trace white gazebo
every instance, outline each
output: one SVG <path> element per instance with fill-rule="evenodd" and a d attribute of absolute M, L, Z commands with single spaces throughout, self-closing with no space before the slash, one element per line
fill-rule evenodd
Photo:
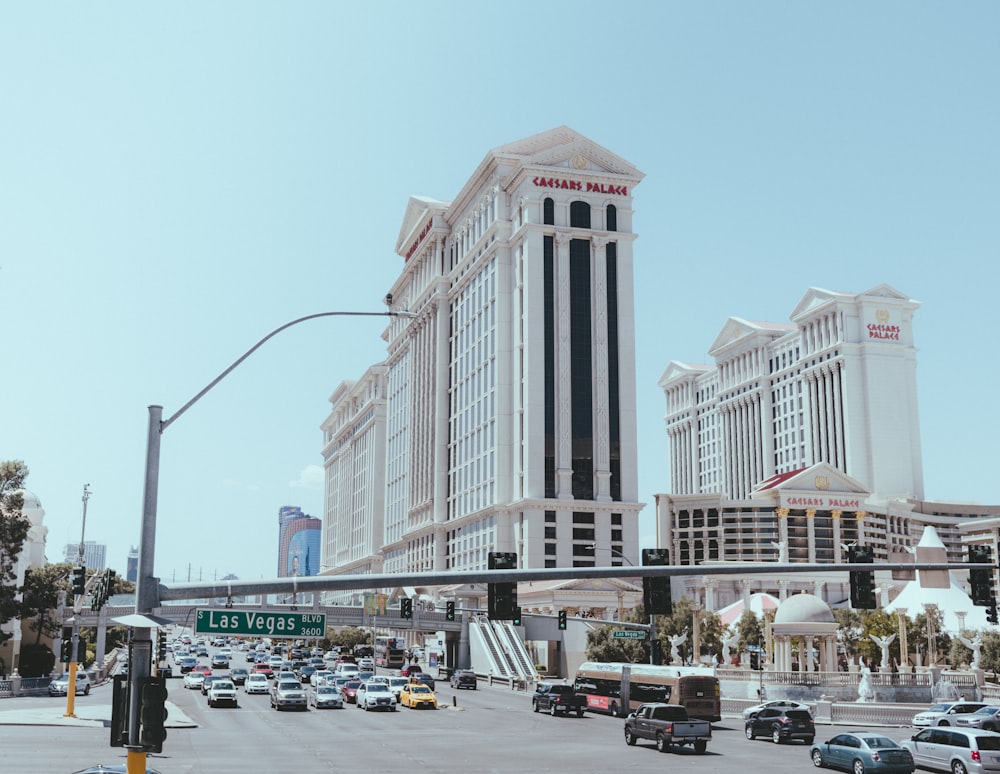
<path fill-rule="evenodd" d="M 774 669 L 779 672 L 791 672 L 793 663 L 793 638 L 799 637 L 804 640 L 804 652 L 799 653 L 800 671 L 814 671 L 812 653 L 815 648 L 819 653 L 819 671 L 837 671 L 836 640 L 838 626 L 829 607 L 822 599 L 810 594 L 803 593 L 790 596 L 779 606 L 772 625 Z"/>

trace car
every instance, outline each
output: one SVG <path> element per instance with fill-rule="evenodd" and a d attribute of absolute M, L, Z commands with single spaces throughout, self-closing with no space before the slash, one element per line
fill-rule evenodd
<path fill-rule="evenodd" d="M 290 670 L 283 670 L 278 672 L 274 674 L 274 679 L 281 680 L 299 680 L 298 675 L 294 672 Z"/>
<path fill-rule="evenodd" d="M 374 672 L 368 671 L 359 671 L 354 675 L 354 679 L 358 680 L 362 682 L 367 682 L 375 676 Z"/>
<path fill-rule="evenodd" d="M 954 774 L 964 774 L 974 772 L 996 771 L 1000 766 L 1000 733 L 978 729 L 938 726 L 921 729 L 910 738 L 902 741 L 901 746 L 912 754 L 917 767 L 950 771 Z"/>
<path fill-rule="evenodd" d="M 184 675 L 183 682 L 184 688 L 191 689 L 200 689 L 205 679 L 205 675 L 201 672 L 193 670 Z"/>
<path fill-rule="evenodd" d="M 815 767 L 825 767 L 845 770 L 857 774 L 865 774 L 871 772 L 880 772 L 884 774 L 912 774 L 916 768 L 912 753 L 888 737 L 877 733 L 860 732 L 840 734 L 823 743 L 815 744 L 809 753 Z"/>
<path fill-rule="evenodd" d="M 288 708 L 308 709 L 306 693 L 301 683 L 297 680 L 292 681 L 280 680 L 275 682 L 270 691 L 270 704 L 277 711 Z"/>
<path fill-rule="evenodd" d="M 311 683 L 313 674 L 317 671 L 315 666 L 305 665 L 298 669 L 297 673 L 299 680 L 303 683 Z"/>
<path fill-rule="evenodd" d="M 69 690 L 69 674 L 65 673 L 51 681 L 48 686 L 48 692 L 50 696 L 66 696 Z M 75 677 L 74 695 L 89 695 L 91 688 L 91 682 L 88 675 L 85 671 L 77 670 Z"/>
<path fill-rule="evenodd" d="M 218 653 L 213 655 L 210 662 L 212 668 L 227 669 L 230 667 L 230 658 L 227 656 Z"/>
<path fill-rule="evenodd" d="M 262 674 L 269 679 L 274 678 L 274 673 L 269 664 L 257 663 L 251 671 L 251 674 Z"/>
<path fill-rule="evenodd" d="M 313 656 L 308 659 L 309 665 L 317 667 L 317 670 L 326 668 L 326 663 L 322 657 Z"/>
<path fill-rule="evenodd" d="M 343 708 L 343 701 L 338 690 L 330 685 L 322 684 L 311 687 L 308 693 L 308 704 L 318 709 L 325 708 Z"/>
<path fill-rule="evenodd" d="M 430 675 L 431 674 L 420 672 L 408 678 L 411 682 L 415 680 L 426 685 L 433 691 L 436 686 L 435 678 Z"/>
<path fill-rule="evenodd" d="M 433 690 L 424 684 L 410 681 L 411 682 L 403 686 L 400 693 L 399 702 L 402 706 L 418 709 L 422 708 L 437 709 L 438 706 L 436 696 Z"/>
<path fill-rule="evenodd" d="M 467 688 L 476 690 L 478 686 L 478 680 L 475 673 L 471 670 L 465 669 L 454 670 L 450 678 L 450 684 L 452 688 L 458 689 Z"/>
<path fill-rule="evenodd" d="M 212 669 L 206 665 L 198 664 L 190 671 L 198 672 L 206 676 L 212 675 Z"/>
<path fill-rule="evenodd" d="M 370 657 L 360 657 L 357 663 L 360 670 L 374 671 L 375 667 L 374 660 Z"/>
<path fill-rule="evenodd" d="M 201 688 L 202 695 L 207 695 L 210 687 L 217 681 L 230 679 L 225 675 L 216 675 L 212 674 L 210 675 L 206 675 L 203 681 Z"/>
<path fill-rule="evenodd" d="M 379 682 L 366 682 L 359 685 L 356 692 L 356 704 L 358 708 L 366 710 L 375 709 L 382 709 L 396 712 L 396 700 L 395 696 L 387 684 Z"/>
<path fill-rule="evenodd" d="M 191 671 L 194 667 L 198 665 L 196 658 L 189 656 L 181 656 L 176 662 L 180 668 L 181 673 L 185 674 Z"/>
<path fill-rule="evenodd" d="M 326 669 L 318 669 L 312 674 L 311 683 L 314 685 L 322 685 L 327 683 L 328 678 L 332 678 L 333 674 L 332 670 Z"/>
<path fill-rule="evenodd" d="M 387 678 L 390 689 L 394 694 L 398 703 L 401 692 L 403 686 L 408 684 L 411 678 L 393 676 L 388 678 Z"/>
<path fill-rule="evenodd" d="M 964 727 L 979 728 L 992 731 L 1000 731 L 1000 706 L 989 705 L 971 713 L 959 713 L 954 715 L 948 716 L 949 725 Z"/>
<path fill-rule="evenodd" d="M 235 685 L 243 685 L 245 682 L 249 674 L 248 670 L 244 668 L 232 668 L 229 673 L 229 678 L 233 681 Z"/>
<path fill-rule="evenodd" d="M 400 676 L 408 677 L 413 676 L 422 671 L 419 665 L 415 664 L 410 664 L 408 665 L 404 665 L 399 671 Z"/>
<path fill-rule="evenodd" d="M 341 688 L 341 694 L 342 698 L 345 703 L 357 703 L 357 692 L 362 683 L 356 680 L 348 680 Z"/>
<path fill-rule="evenodd" d="M 235 685 L 231 680 L 224 678 L 213 680 L 207 692 L 207 700 L 208 706 L 214 708 L 224 704 L 228 704 L 234 707 L 238 707 L 237 690 Z"/>
<path fill-rule="evenodd" d="M 247 694 L 269 693 L 270 682 L 265 675 L 258 673 L 251 673 L 246 679 L 244 685 L 244 689 Z"/>
<path fill-rule="evenodd" d="M 790 700 L 781 699 L 769 701 L 749 707 L 743 710 L 742 715 L 744 720 L 753 717 L 765 708 L 777 707 L 781 708 L 798 709 L 803 709 L 809 711 L 812 715 L 812 710 L 810 705 Z"/>
<path fill-rule="evenodd" d="M 985 703 L 960 700 L 936 703 L 927 709 L 915 715 L 912 720 L 913 725 L 919 727 L 938 725 L 949 725 L 948 716 L 973 713 L 988 705 Z"/>
<path fill-rule="evenodd" d="M 774 743 L 778 744 L 791 740 L 800 739 L 810 746 L 813 742 L 815 735 L 815 725 L 812 717 L 808 710 L 777 707 L 769 707 L 761 710 L 754 716 L 745 720 L 745 735 L 748 740 L 752 740 L 759 735 L 768 735 Z"/>

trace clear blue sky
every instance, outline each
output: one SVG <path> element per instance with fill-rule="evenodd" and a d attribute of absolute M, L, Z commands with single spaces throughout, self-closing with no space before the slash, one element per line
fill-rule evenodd
<path fill-rule="evenodd" d="M 80 538 L 82 486 L 91 484 L 86 537 L 109 545 L 109 563 L 121 569 L 139 537 L 148 404 L 161 404 L 168 417 L 262 336 L 290 319 L 325 310 L 376 311 L 402 264 L 393 250 L 409 195 L 451 199 L 491 148 L 565 124 L 635 164 L 647 177 L 635 190 L 637 346 L 642 537 L 651 544 L 654 493 L 669 490 L 663 397 L 656 382 L 669 361 L 707 362 L 707 349 L 729 316 L 784 322 L 809 286 L 856 293 L 886 282 L 922 303 L 915 320 L 926 497 L 1000 503 L 996 395 L 1000 382 L 994 348 L 1000 192 L 1000 4 L 993 2 L 511 2 L 500 4 L 460 2 L 385 3 L 7 3 L 0 12 L 0 310 L 6 343 L 0 394 L 0 459 L 24 459 L 47 515 L 50 560 Z M 384 357 L 380 317 L 309 322 L 277 336 L 167 430 L 163 437 L 156 571 L 165 580 L 274 576 L 278 509 L 285 504 L 322 516 L 321 431 L 333 389 Z"/>

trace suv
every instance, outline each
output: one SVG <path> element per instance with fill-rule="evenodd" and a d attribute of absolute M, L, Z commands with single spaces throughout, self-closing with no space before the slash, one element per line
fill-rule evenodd
<path fill-rule="evenodd" d="M 208 706 L 213 708 L 221 704 L 228 704 L 234 707 L 238 707 L 237 692 L 235 684 L 230 679 L 217 679 L 212 682 L 207 692 L 207 700 Z"/>
<path fill-rule="evenodd" d="M 306 692 L 299 681 L 280 680 L 272 687 L 270 695 L 270 705 L 279 711 L 287 707 L 308 709 Z"/>
<path fill-rule="evenodd" d="M 917 767 L 947 770 L 958 773 L 969 772 L 996 771 L 1000 758 L 1000 733 L 970 728 L 951 728 L 933 727 L 920 730 L 909 739 L 899 743 L 901 747 L 910 751 Z"/>
<path fill-rule="evenodd" d="M 471 670 L 457 670 L 451 674 L 450 682 L 451 687 L 456 689 L 469 688 L 473 690 L 477 690 L 478 681 L 475 673 Z"/>
<path fill-rule="evenodd" d="M 48 688 L 49 695 L 54 696 L 62 696 L 67 694 L 69 689 L 69 674 L 66 673 L 61 676 L 54 679 L 49 683 Z M 88 674 L 82 670 L 77 670 L 75 680 L 75 694 L 89 695 L 91 687 L 91 683 Z"/>
<path fill-rule="evenodd" d="M 574 686 L 570 685 L 547 683 L 539 683 L 532 698 L 532 708 L 534 712 L 547 711 L 553 716 L 561 712 L 567 714 L 574 711 L 580 718 L 587 707 L 587 700 L 584 695 L 576 693 Z"/>
<path fill-rule="evenodd" d="M 745 735 L 748 740 L 752 740 L 758 735 L 769 735 L 772 741 L 777 744 L 793 739 L 801 739 L 808 745 L 812 745 L 815 735 L 815 725 L 809 710 L 775 707 L 770 707 L 763 709 L 754 716 L 745 720 Z"/>
<path fill-rule="evenodd" d="M 375 682 L 362 683 L 357 689 L 356 698 L 356 704 L 359 709 L 369 710 L 373 708 L 378 709 L 387 709 L 391 711 L 396 711 L 396 697 L 387 683 Z"/>

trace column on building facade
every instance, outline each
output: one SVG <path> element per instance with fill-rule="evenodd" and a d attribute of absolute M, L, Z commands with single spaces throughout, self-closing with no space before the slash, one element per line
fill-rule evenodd
<path fill-rule="evenodd" d="M 843 362 L 839 360 L 833 364 L 834 372 L 834 403 L 837 413 L 837 427 L 842 429 L 845 425 L 843 406 Z M 845 432 L 838 432 L 836 448 L 838 457 L 838 467 L 842 470 L 846 470 L 846 443 Z"/>
<path fill-rule="evenodd" d="M 826 582 L 822 580 L 813 580 L 813 595 L 820 599 L 824 599 L 824 591 Z"/>
<path fill-rule="evenodd" d="M 805 512 L 807 532 L 808 559 L 809 563 L 816 563 L 815 528 L 815 519 L 816 509 L 807 509 Z"/>
<path fill-rule="evenodd" d="M 572 403 L 570 301 L 570 234 L 557 231 L 554 239 L 555 257 L 556 313 L 555 317 L 556 341 L 556 438 L 556 496 L 560 499 L 573 499 L 572 480 Z"/>
<path fill-rule="evenodd" d="M 790 545 L 789 544 L 788 521 L 789 509 L 783 507 L 775 509 L 775 514 L 778 520 L 778 541 L 781 547 L 779 549 L 779 561 L 788 561 Z"/>
<path fill-rule="evenodd" d="M 857 524 L 857 543 L 860 547 L 866 545 L 866 538 L 864 526 L 864 519 L 866 515 L 866 511 L 856 511 L 855 516 Z"/>
<path fill-rule="evenodd" d="M 740 579 L 742 598 L 744 607 L 744 611 L 750 610 L 751 585 L 752 581 L 748 578 Z"/>
<path fill-rule="evenodd" d="M 788 589 L 790 581 L 786 579 L 779 579 L 777 582 L 779 593 L 779 601 L 782 602 L 786 600 L 788 596 Z"/>
<path fill-rule="evenodd" d="M 608 347 L 607 266 L 606 249 L 609 240 L 604 237 L 592 237 L 591 244 L 593 318 L 593 346 L 592 350 L 594 407 L 592 416 L 593 450 L 594 499 L 599 502 L 611 502 L 610 441 Z"/>
<path fill-rule="evenodd" d="M 447 298 L 447 282 L 440 282 L 435 290 L 437 298 L 435 336 L 435 369 L 438 388 L 435 392 L 435 450 L 433 490 L 434 494 L 434 523 L 440 525 L 447 524 L 449 460 L 448 440 L 450 411 L 448 390 L 439 387 L 449 384 L 450 358 L 451 349 L 449 340 L 450 322 L 450 308 Z M 447 541 L 445 532 L 441 531 L 435 537 L 434 571 L 443 571 L 447 569 Z M 498 429 L 507 427 L 509 423 L 497 422 Z M 504 478 L 498 471 L 498 482 Z"/>
<path fill-rule="evenodd" d="M 712 612 L 716 611 L 716 606 L 715 593 L 718 586 L 718 582 L 717 578 L 706 578 L 705 583 L 705 609 Z"/>
<path fill-rule="evenodd" d="M 814 639 L 813 635 L 805 635 L 805 651 L 800 657 L 800 671 L 811 672 L 815 671 L 813 661 Z"/>
<path fill-rule="evenodd" d="M 900 646 L 900 660 L 901 666 L 906 666 L 908 662 L 907 620 L 907 609 L 901 607 L 896 609 L 897 620 Z"/>
<path fill-rule="evenodd" d="M 828 364 L 823 368 L 824 375 L 826 414 L 827 438 L 827 460 L 837 467 L 838 461 L 835 449 L 839 434 L 837 430 L 836 417 L 836 406 L 834 401 L 833 376 L 832 370 Z"/>
<path fill-rule="evenodd" d="M 842 512 L 839 510 L 833 510 L 831 513 L 833 536 L 833 547 L 834 563 L 843 563 L 842 547 L 841 540 L 841 518 Z"/>

